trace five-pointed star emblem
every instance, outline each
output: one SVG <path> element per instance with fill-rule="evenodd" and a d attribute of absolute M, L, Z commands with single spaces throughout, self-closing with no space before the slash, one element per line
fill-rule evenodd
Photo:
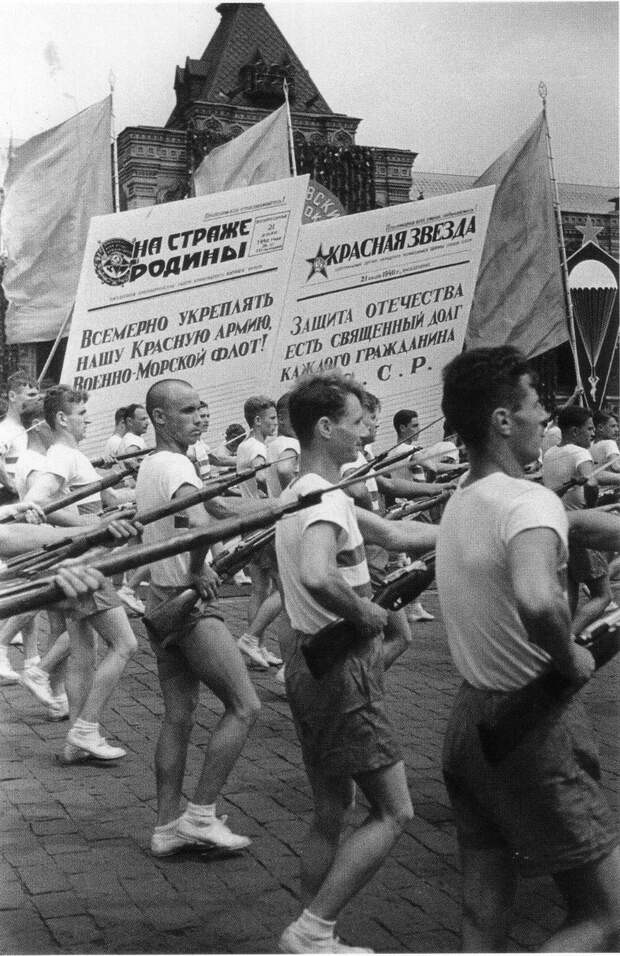
<path fill-rule="evenodd" d="M 596 228 L 590 216 L 587 216 L 586 221 L 584 226 L 576 226 L 577 230 L 582 233 L 582 246 L 586 245 L 589 241 L 597 245 L 598 245 L 597 238 L 599 234 L 603 229 L 603 227 Z"/>
<path fill-rule="evenodd" d="M 305 260 L 311 265 L 311 269 L 306 281 L 308 281 L 316 274 L 320 274 L 326 278 L 328 277 L 326 267 L 326 258 L 322 248 L 322 244 L 321 244 L 315 257 Z"/>

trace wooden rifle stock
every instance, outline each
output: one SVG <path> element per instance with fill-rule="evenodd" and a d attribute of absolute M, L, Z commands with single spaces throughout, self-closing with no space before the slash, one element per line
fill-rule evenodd
<path fill-rule="evenodd" d="M 143 617 L 143 621 L 152 637 L 165 647 L 175 639 L 174 631 L 178 629 L 187 618 L 199 598 L 198 591 L 190 586 L 175 597 L 161 605 L 147 616 Z M 211 567 L 221 577 L 230 576 L 245 566 L 252 557 L 272 540 L 276 530 L 272 527 L 257 532 L 244 540 L 235 548 L 220 555 L 212 562 Z"/>
<path fill-rule="evenodd" d="M 42 510 L 46 516 L 80 501 L 90 496 L 115 485 L 132 473 L 127 470 L 123 470 L 83 486 L 77 490 L 44 506 Z M 9 516 L 5 518 L 0 518 L 0 523 L 10 523 L 16 520 L 13 516 Z"/>
<path fill-rule="evenodd" d="M 354 623 L 347 620 L 339 620 L 323 628 L 309 639 L 301 649 L 312 677 L 318 680 L 325 676 L 337 662 L 343 659 L 359 642 L 359 637 Z M 417 597 L 431 584 L 435 574 L 435 556 L 432 552 L 409 566 L 390 575 L 379 583 L 375 583 L 373 601 L 388 610 L 399 610 Z"/>
<path fill-rule="evenodd" d="M 566 701 L 579 690 L 554 667 L 523 687 L 511 693 L 501 702 L 492 722 L 482 720 L 477 727 L 484 756 L 490 764 L 497 764 L 507 757 L 520 744 L 527 734 L 559 704 Z M 603 666 L 620 651 L 620 611 L 616 610 L 597 621 L 577 638 L 576 642 L 590 651 L 595 660 L 597 669 Z"/>

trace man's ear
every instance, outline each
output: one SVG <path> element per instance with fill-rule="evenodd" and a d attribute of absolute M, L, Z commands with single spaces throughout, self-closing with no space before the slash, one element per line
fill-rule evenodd
<path fill-rule="evenodd" d="M 332 433 L 333 424 L 328 416 L 322 416 L 317 422 L 315 427 L 318 431 L 319 435 L 324 438 L 329 439 Z"/>
<path fill-rule="evenodd" d="M 502 407 L 498 407 L 493 412 L 491 416 L 491 427 L 499 434 L 503 437 L 507 437 L 511 434 L 512 426 L 512 417 L 509 409 Z"/>
<path fill-rule="evenodd" d="M 164 410 L 158 407 L 153 409 L 151 418 L 154 425 L 161 425 L 165 424 L 166 420 L 166 416 Z"/>

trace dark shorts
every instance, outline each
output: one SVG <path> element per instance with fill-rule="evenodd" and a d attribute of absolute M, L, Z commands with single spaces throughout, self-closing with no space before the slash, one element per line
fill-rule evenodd
<path fill-rule="evenodd" d="M 67 612 L 72 619 L 78 621 L 86 620 L 90 617 L 109 610 L 123 606 L 121 601 L 110 582 L 106 581 L 102 588 L 74 602 L 71 602 L 70 608 Z"/>
<path fill-rule="evenodd" d="M 608 571 L 608 565 L 605 556 L 599 551 L 585 548 L 571 543 L 568 561 L 568 574 L 575 583 L 583 583 L 604 577 Z"/>
<path fill-rule="evenodd" d="M 496 706 L 506 695 L 501 692 L 477 690 L 465 682 L 458 692 L 450 718 L 444 744 L 443 765 L 444 777 L 454 811 L 459 842 L 470 849 L 508 848 L 512 852 L 514 863 L 524 875 L 531 876 L 568 871 L 604 858 L 617 846 L 618 837 L 611 813 L 600 783 L 600 764 L 589 719 L 578 695 L 558 706 L 527 735 L 513 752 L 497 765 L 488 764 L 481 751 L 476 725 L 483 719 L 492 719 Z"/>
<path fill-rule="evenodd" d="M 214 619 L 224 621 L 223 613 L 216 603 L 209 603 L 199 600 L 189 612 L 185 614 L 182 625 L 168 632 L 166 646 L 147 628 L 147 632 L 151 646 L 159 661 L 171 662 L 178 661 L 183 657 L 180 647 L 183 638 L 189 635 L 193 629 L 201 620 Z M 145 618 L 159 609 L 161 605 L 173 599 L 187 589 L 182 587 L 165 587 L 151 582 L 146 602 Z"/>
<path fill-rule="evenodd" d="M 287 661 L 285 673 L 287 695 L 306 766 L 319 769 L 324 775 L 353 777 L 357 774 L 389 767 L 403 758 L 385 708 L 383 648 L 381 636 L 366 642 L 333 667 L 327 675 L 318 681 L 310 675 L 301 649 L 308 636 L 295 631 L 292 643 L 292 654 Z"/>
<path fill-rule="evenodd" d="M 262 548 L 254 558 L 248 563 L 247 567 L 250 571 L 254 568 L 259 571 L 269 573 L 273 576 L 277 574 L 277 561 L 274 542 L 270 541 L 266 546 Z"/>

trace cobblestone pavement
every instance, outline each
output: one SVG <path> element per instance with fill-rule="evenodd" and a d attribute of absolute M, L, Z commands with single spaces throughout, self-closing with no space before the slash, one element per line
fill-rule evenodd
<path fill-rule="evenodd" d="M 254 673 L 263 711 L 249 742 L 230 779 L 217 811 L 228 813 L 234 830 L 252 836 L 252 847 L 237 856 L 192 851 L 156 861 L 147 849 L 155 817 L 155 795 L 152 759 L 161 710 L 153 657 L 137 621 L 140 649 L 106 711 L 105 732 L 110 740 L 122 742 L 129 754 L 113 765 L 60 766 L 55 758 L 68 725 L 47 723 L 39 705 L 19 686 L 0 687 L 0 798 L 2 806 L 0 838 L 0 953 L 274 953 L 280 930 L 298 913 L 297 890 L 298 852 L 310 810 L 310 800 L 284 692 L 271 675 Z M 343 936 L 385 952 L 450 952 L 458 949 L 460 879 L 451 813 L 440 773 L 441 738 L 458 679 L 448 657 L 443 627 L 437 622 L 416 626 L 412 650 L 389 672 L 390 708 L 405 748 L 407 771 L 416 814 L 385 866 L 346 910 L 338 928 Z M 617 810 L 619 777 L 617 688 L 620 666 L 618 659 L 599 674 L 585 694 L 598 731 L 606 788 Z M 522 882 L 515 912 L 511 950 L 535 950 L 564 918 L 560 901 L 550 879 Z M 188 763 L 188 789 L 196 782 L 201 747 L 219 713 L 214 697 L 203 691 Z M 238 591 L 226 598 L 232 633 L 242 632 L 246 600 Z M 437 614 L 436 594 L 428 593 L 424 604 Z M 12 649 L 13 666 L 21 668 L 20 653 Z"/>

